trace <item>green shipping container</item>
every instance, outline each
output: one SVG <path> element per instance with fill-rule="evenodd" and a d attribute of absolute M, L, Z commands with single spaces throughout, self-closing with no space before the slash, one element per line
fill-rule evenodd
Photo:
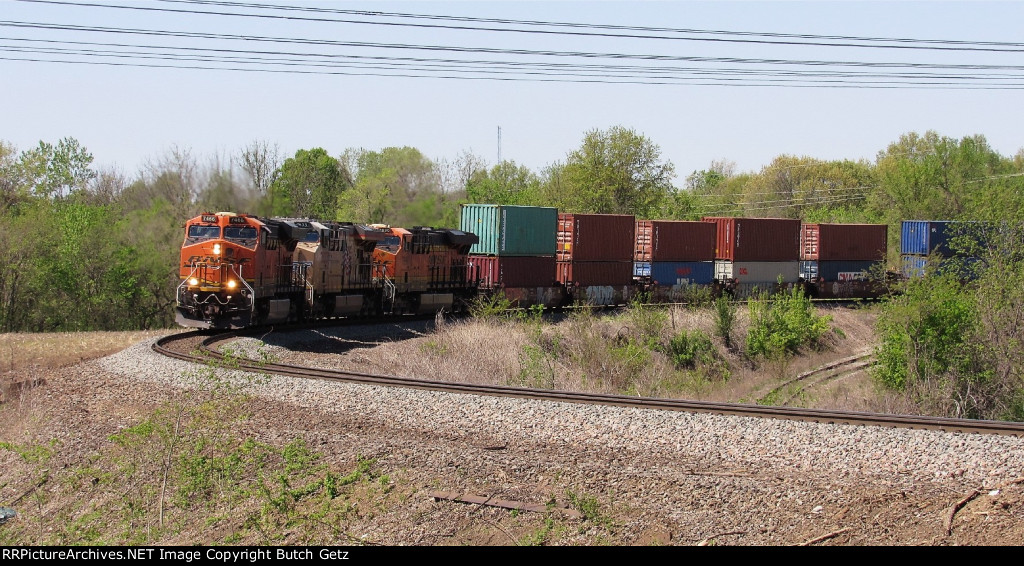
<path fill-rule="evenodd" d="M 556 208 L 544 207 L 480 204 L 462 205 L 460 230 L 477 234 L 479 242 L 471 247 L 470 254 L 505 256 L 546 256 L 555 255 L 558 212 Z"/>

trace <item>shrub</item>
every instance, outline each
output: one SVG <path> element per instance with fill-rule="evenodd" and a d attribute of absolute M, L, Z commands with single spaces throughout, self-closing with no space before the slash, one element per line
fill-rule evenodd
<path fill-rule="evenodd" d="M 723 339 L 727 348 L 733 348 L 731 337 L 736 318 L 736 310 L 734 305 L 725 296 L 721 296 L 714 302 L 715 310 L 715 329 L 718 336 Z"/>
<path fill-rule="evenodd" d="M 830 330 L 831 317 L 817 315 L 809 298 L 804 295 L 800 289 L 794 287 L 789 292 L 776 294 L 770 297 L 755 297 L 750 300 L 750 327 L 747 338 L 746 353 L 749 358 L 762 357 L 772 359 L 778 359 L 797 353 L 803 346 L 818 346 L 821 340 Z"/>

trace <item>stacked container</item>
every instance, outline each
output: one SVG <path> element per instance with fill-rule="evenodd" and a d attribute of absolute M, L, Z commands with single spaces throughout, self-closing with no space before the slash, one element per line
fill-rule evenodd
<path fill-rule="evenodd" d="M 800 243 L 800 221 L 795 219 L 763 218 L 706 217 L 701 220 L 716 225 L 715 266 L 715 278 L 721 282 L 738 284 L 741 288 L 765 287 L 780 280 L 784 283 L 796 283 L 799 277 Z"/>
<path fill-rule="evenodd" d="M 478 281 L 481 289 L 555 287 L 555 265 L 557 209 L 549 207 L 540 207 L 482 204 L 469 204 L 462 207 L 460 229 L 476 234 L 480 240 L 470 248 L 470 277 Z"/>
<path fill-rule="evenodd" d="M 658 286 L 673 287 L 710 284 L 714 277 L 714 252 L 716 233 L 715 225 L 705 222 L 683 221 L 637 220 L 636 225 L 636 243 L 634 251 L 634 278 L 645 279 Z"/>
<path fill-rule="evenodd" d="M 594 286 L 626 286 L 632 284 L 634 267 L 635 217 L 631 215 L 585 214 L 571 214 L 563 213 L 558 215 L 557 230 L 557 280 L 568 288 L 580 288 Z"/>
<path fill-rule="evenodd" d="M 903 276 L 910 278 L 924 277 L 926 270 L 928 255 L 937 256 L 940 269 L 958 269 L 961 279 L 969 279 L 973 277 L 972 265 L 979 261 L 977 257 L 972 257 L 957 250 L 953 240 L 960 238 L 971 238 L 977 245 L 984 246 L 987 236 L 984 224 L 972 222 L 907 220 L 902 222 L 901 233 L 901 265 Z"/>
<path fill-rule="evenodd" d="M 884 262 L 887 248 L 887 226 L 882 224 L 804 224 L 801 229 L 801 261 L 800 276 L 808 281 L 820 281 L 827 282 L 863 280 L 871 270 Z"/>

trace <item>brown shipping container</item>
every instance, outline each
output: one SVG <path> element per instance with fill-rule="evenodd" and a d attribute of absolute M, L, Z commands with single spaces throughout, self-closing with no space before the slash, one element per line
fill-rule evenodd
<path fill-rule="evenodd" d="M 480 287 L 486 289 L 503 287 L 507 288 L 530 287 L 548 287 L 556 285 L 556 261 L 554 256 L 541 257 L 537 256 L 482 256 L 472 255 L 468 257 L 469 273 L 470 280 L 479 281 Z"/>
<path fill-rule="evenodd" d="M 633 270 L 633 261 L 622 262 L 602 261 L 558 261 L 557 266 L 557 280 L 567 286 L 571 284 L 579 287 L 600 286 L 622 286 L 632 284 Z"/>
<path fill-rule="evenodd" d="M 587 214 L 574 214 L 560 213 L 558 219 L 557 250 L 556 254 L 559 261 L 633 261 L 635 238 L 635 217 L 631 215 Z"/>
<path fill-rule="evenodd" d="M 636 242 L 634 260 L 644 262 L 670 262 L 713 261 L 716 235 L 716 226 L 707 222 L 689 221 L 638 220 L 636 224 Z"/>
<path fill-rule="evenodd" d="M 800 221 L 796 219 L 766 218 L 704 217 L 702 221 L 717 224 L 715 259 L 721 260 L 765 262 L 790 261 L 798 261 L 800 257 Z"/>
<path fill-rule="evenodd" d="M 801 259 L 807 260 L 836 261 L 884 261 L 887 251 L 887 225 L 881 224 L 803 224 L 801 231 Z"/>

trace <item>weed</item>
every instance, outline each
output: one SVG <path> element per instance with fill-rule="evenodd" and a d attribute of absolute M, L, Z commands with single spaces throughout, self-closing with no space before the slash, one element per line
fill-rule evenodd
<path fill-rule="evenodd" d="M 544 520 L 544 524 L 533 532 L 529 533 L 517 542 L 518 545 L 523 546 L 540 546 L 546 543 L 549 535 L 555 526 L 554 520 L 548 515 Z"/>
<path fill-rule="evenodd" d="M 523 346 L 523 352 L 520 358 L 520 370 L 516 379 L 516 385 L 535 388 L 554 389 L 555 374 L 553 360 L 540 346 L 528 344 Z"/>
<path fill-rule="evenodd" d="M 567 497 L 571 506 L 582 514 L 584 520 L 608 527 L 611 522 L 610 518 L 603 515 L 600 510 L 600 505 L 596 497 L 568 490 Z"/>

